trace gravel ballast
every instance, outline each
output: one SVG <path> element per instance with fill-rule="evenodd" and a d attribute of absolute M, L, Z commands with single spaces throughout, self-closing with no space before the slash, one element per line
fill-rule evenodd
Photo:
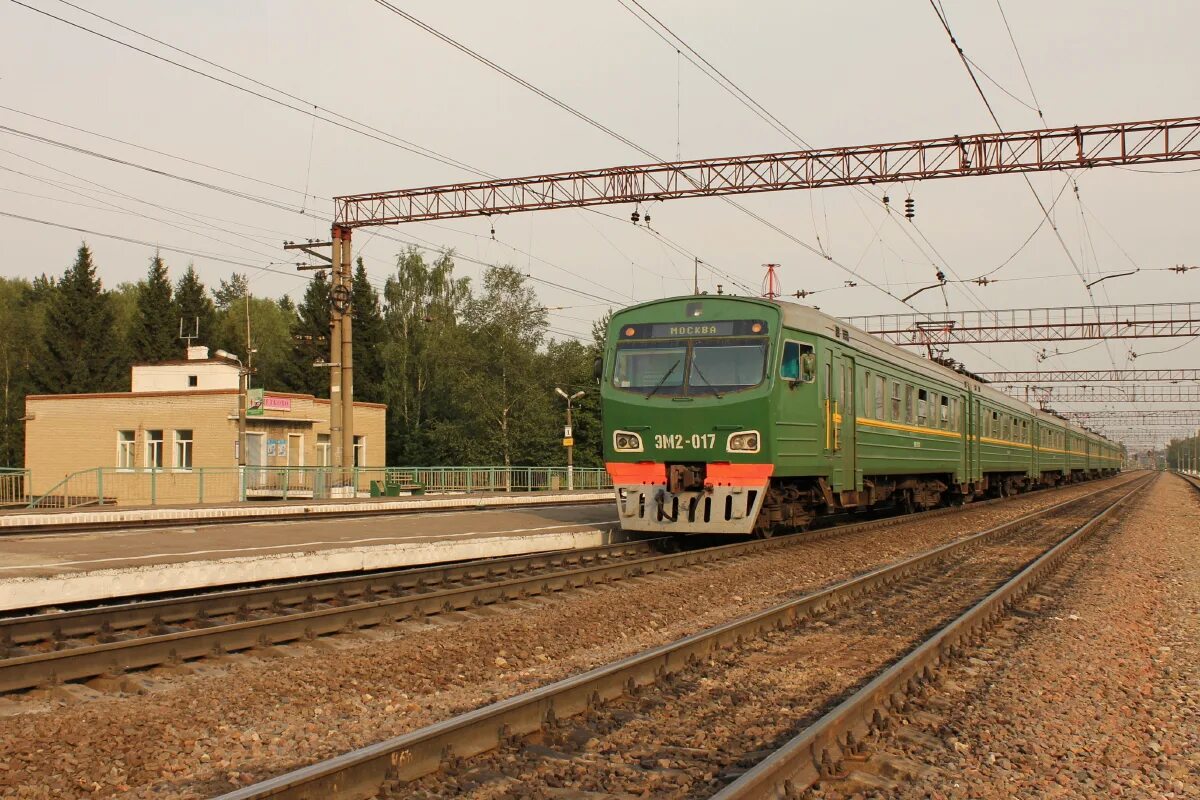
<path fill-rule="evenodd" d="M 1005 798 L 1200 798 L 1200 494 L 1176 476 L 1164 476 L 1113 525 L 1070 555 L 1057 575 L 980 645 L 942 673 L 942 686 L 906 721 L 905 735 L 882 742 L 877 762 L 914 764 L 914 777 L 877 790 L 859 781 L 834 782 L 810 792 L 812 797 L 953 800 Z"/>
<path fill-rule="evenodd" d="M 653 646 L 955 538 L 1098 488 L 1097 482 L 932 519 L 908 522 L 844 540 L 833 539 L 699 568 L 679 570 L 554 597 L 430 618 L 429 624 L 405 624 L 220 660 L 208 660 L 180 671 L 156 670 L 125 682 L 126 694 L 102 694 L 73 688 L 2 704 L 0 723 L 0 791 L 10 797 L 205 797 L 379 740 Z"/>

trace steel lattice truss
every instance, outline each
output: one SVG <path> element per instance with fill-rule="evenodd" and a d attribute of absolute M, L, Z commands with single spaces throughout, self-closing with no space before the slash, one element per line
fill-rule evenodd
<path fill-rule="evenodd" d="M 1173 382 L 1200 381 L 1200 369 L 1111 369 L 1109 370 L 1046 370 L 995 372 L 979 372 L 974 374 L 993 384 L 1036 384 L 1059 383 L 1090 384 L 1109 382 Z"/>
<path fill-rule="evenodd" d="M 1083 403 L 1135 403 L 1200 402 L 1200 385 L 1182 386 L 1156 386 L 1152 387 L 1111 385 L 1093 386 L 1079 386 L 1063 385 L 1046 387 L 1023 385 L 992 385 L 996 388 L 1014 396 L 1028 395 L 1052 404 L 1058 402 Z"/>
<path fill-rule="evenodd" d="M 895 143 L 615 167 L 336 197 L 336 225 L 345 228 L 572 207 L 873 183 L 1179 161 L 1200 158 L 1200 117 L 1182 118 L 936 138 Z"/>
<path fill-rule="evenodd" d="M 1111 437 L 1115 437 L 1140 432 L 1150 432 L 1156 435 L 1169 433 L 1161 429 L 1173 429 L 1183 435 L 1200 427 L 1200 410 L 1189 409 L 1185 410 L 1116 410 L 1094 411 L 1062 411 L 1056 412 L 1072 421 L 1103 432 Z"/>
<path fill-rule="evenodd" d="M 1039 342 L 1123 338 L 1151 338 L 1200 335 L 1200 303 L 1183 303 L 1063 307 L 948 312 L 935 314 L 907 313 L 844 318 L 846 322 L 894 344 L 926 347 L 955 344 L 1011 342 Z"/>

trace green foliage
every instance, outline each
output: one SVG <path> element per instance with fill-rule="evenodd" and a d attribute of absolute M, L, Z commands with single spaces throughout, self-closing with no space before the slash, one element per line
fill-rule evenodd
<path fill-rule="evenodd" d="M 249 279 L 245 274 L 233 273 L 228 281 L 220 279 L 219 286 L 213 292 L 215 303 L 218 310 L 227 312 L 233 304 L 246 296 L 249 292 Z"/>
<path fill-rule="evenodd" d="M 429 464 L 467 463 L 447 457 L 449 452 L 463 453 L 459 444 L 449 444 L 444 436 L 434 437 L 434 424 L 452 424 L 448 413 L 456 393 L 452 376 L 453 366 L 465 344 L 458 322 L 470 297 L 469 282 L 464 278 L 455 278 L 453 258 L 447 253 L 428 265 L 416 249 L 412 248 L 398 256 L 396 272 L 386 282 L 384 292 L 385 304 L 383 358 L 385 397 L 388 404 L 388 463 Z"/>
<path fill-rule="evenodd" d="M 133 323 L 130 345 L 131 356 L 136 363 L 150 363 L 179 358 L 182 354 L 183 342 L 178 338 L 179 328 L 178 315 L 166 266 L 157 253 L 151 261 L 146 279 L 139 284 L 137 296 L 137 316 Z"/>
<path fill-rule="evenodd" d="M 22 464 L 24 459 L 24 408 L 26 395 L 34 391 L 31 375 L 32 366 L 42 355 L 43 347 L 45 307 L 53 284 L 44 280 L 39 286 L 22 279 L 0 278 L 0 466 L 13 466 Z"/>
<path fill-rule="evenodd" d="M 248 290 L 248 283 L 238 282 L 236 273 L 229 282 L 221 281 L 221 286 L 225 293 L 219 300 L 214 326 L 213 346 L 237 355 L 255 371 L 250 381 L 253 386 L 287 391 L 294 390 L 288 379 L 294 374 L 295 349 L 293 345 L 292 331 L 297 319 L 295 307 L 286 296 L 280 301 L 254 297 L 245 292 L 240 298 L 231 296 L 232 287 L 241 286 Z"/>
<path fill-rule="evenodd" d="M 318 271 L 307 285 L 305 293 L 296 311 L 295 320 L 291 329 L 293 354 L 286 369 L 285 381 L 292 390 L 320 397 L 329 397 L 329 369 L 313 367 L 313 363 L 330 361 L 329 337 L 330 329 L 330 284 L 324 271 Z"/>
<path fill-rule="evenodd" d="M 43 340 L 45 347 L 44 356 L 34 363 L 32 373 L 34 385 L 40 393 L 80 393 L 114 391 L 127 387 L 127 359 L 124 346 L 124 337 L 117 327 L 112 298 L 104 292 L 89 250 L 85 244 L 78 249 L 76 261 L 64 273 L 49 296 L 46 308 L 46 324 Z"/>
<path fill-rule="evenodd" d="M 384 403 L 386 394 L 384 382 L 383 351 L 385 332 L 379 294 L 369 280 L 363 260 L 359 257 L 353 279 L 352 305 L 353 313 L 353 332 L 354 384 L 356 400 Z"/>

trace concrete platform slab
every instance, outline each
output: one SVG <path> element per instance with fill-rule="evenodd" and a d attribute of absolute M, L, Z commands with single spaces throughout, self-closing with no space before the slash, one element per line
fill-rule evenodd
<path fill-rule="evenodd" d="M 553 550 L 595 546 L 625 539 L 616 523 L 615 508 L 610 504 L 564 505 L 515 509 L 498 508 L 383 515 L 338 520 L 317 518 L 207 524 L 199 527 L 162 527 L 12 536 L 0 540 L 0 612 L 207 587 L 225 586 L 330 573 L 382 569 Z"/>
<path fill-rule="evenodd" d="M 612 490 L 512 493 L 508 492 L 444 494 L 388 498 L 252 502 L 218 505 L 180 506 L 101 507 L 67 510 L 21 509 L 0 511 L 0 535 L 72 527 L 115 527 L 139 524 L 203 524 L 218 521 L 325 516 L 330 518 L 469 509 L 570 505 L 587 502 L 602 502 L 614 499 Z"/>

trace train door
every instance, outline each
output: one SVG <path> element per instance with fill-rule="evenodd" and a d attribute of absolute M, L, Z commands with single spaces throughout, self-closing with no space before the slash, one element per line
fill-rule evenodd
<path fill-rule="evenodd" d="M 975 396 L 969 396 L 968 403 L 970 410 L 968 422 L 968 470 L 970 480 L 978 483 L 982 478 L 982 469 L 980 447 L 980 440 L 982 428 L 982 421 L 980 401 Z"/>
<path fill-rule="evenodd" d="M 831 347 L 829 358 L 825 365 L 824 386 L 824 406 L 826 437 L 826 452 L 830 460 L 830 478 L 833 489 L 838 491 L 855 489 L 857 484 L 855 457 L 855 361 L 853 356 Z"/>
<path fill-rule="evenodd" d="M 952 419 L 951 428 L 959 433 L 960 437 L 958 444 L 958 464 L 956 480 L 961 483 L 966 483 L 970 481 L 969 442 L 970 438 L 968 420 L 969 395 L 950 398 Z"/>

